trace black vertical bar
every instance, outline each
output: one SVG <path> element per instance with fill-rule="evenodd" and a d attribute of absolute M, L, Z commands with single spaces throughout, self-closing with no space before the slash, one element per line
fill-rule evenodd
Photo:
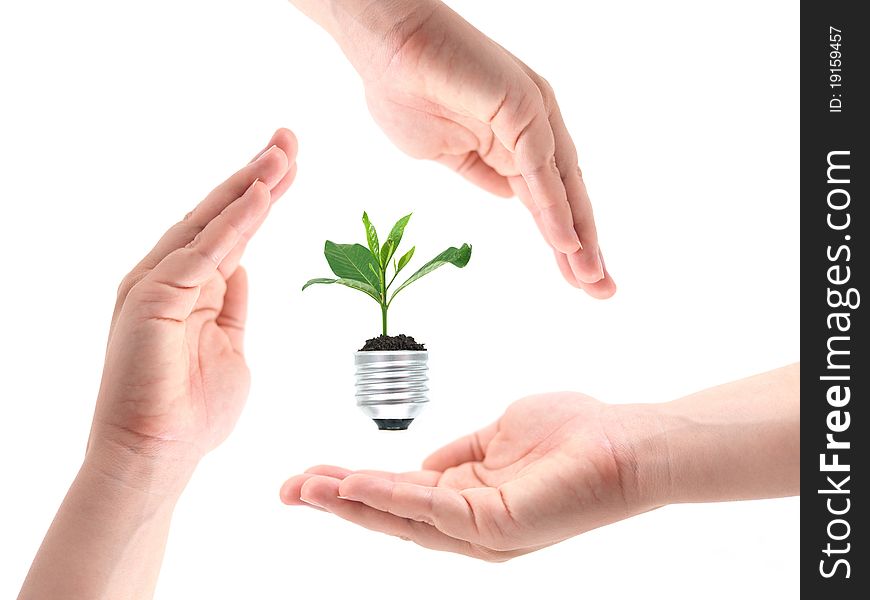
<path fill-rule="evenodd" d="M 866 249 L 870 230 L 867 114 L 870 107 L 866 81 L 870 71 L 867 51 L 870 23 L 857 15 L 867 9 L 866 3 L 818 0 L 801 3 L 801 300 L 802 416 L 801 439 L 802 468 L 801 501 L 801 587 L 807 597 L 845 599 L 867 597 L 869 565 L 866 528 L 867 497 L 856 490 L 869 484 L 866 464 L 870 435 L 867 428 L 870 368 L 865 300 L 868 264 Z"/>

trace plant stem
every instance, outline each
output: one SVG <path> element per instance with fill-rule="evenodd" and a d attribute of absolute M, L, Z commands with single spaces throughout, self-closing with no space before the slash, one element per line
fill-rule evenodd
<path fill-rule="evenodd" d="M 382 292 L 381 304 L 382 318 L 382 334 L 387 337 L 387 312 L 388 308 L 387 297 L 387 292 L 388 286 L 386 283 L 386 266 L 382 265 L 380 267 L 380 276 Z"/>
<path fill-rule="evenodd" d="M 388 290 L 395 280 L 398 274 L 397 270 L 393 275 L 389 283 L 386 285 L 385 290 L 385 295 Z"/>
<path fill-rule="evenodd" d="M 384 336 L 387 336 L 387 307 L 386 303 L 381 305 L 382 313 L 382 331 Z"/>

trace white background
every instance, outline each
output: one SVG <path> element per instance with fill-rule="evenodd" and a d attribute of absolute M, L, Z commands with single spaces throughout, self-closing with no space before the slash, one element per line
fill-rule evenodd
<path fill-rule="evenodd" d="M 282 506 L 277 491 L 286 477 L 322 461 L 357 468 L 414 469 L 429 451 L 496 418 L 512 400 L 536 392 L 573 388 L 615 403 L 661 401 L 799 360 L 798 8 L 796 3 L 454 1 L 452 7 L 551 81 L 580 152 L 608 264 L 621 289 L 610 302 L 593 301 L 565 283 L 520 202 L 489 197 L 438 165 L 413 161 L 394 149 L 369 118 L 355 72 L 326 34 L 281 0 L 155 0 L 144 2 L 4 2 L 0 11 L 0 205 L 2 422 L 0 426 L 0 597 L 13 597 L 83 455 L 117 283 L 166 228 L 260 148 L 278 125 L 292 128 L 300 139 L 299 176 L 245 256 L 252 286 L 248 346 L 254 382 L 247 409 L 231 439 L 203 462 L 177 508 L 157 598 L 396 598 L 545 597 L 794 598 L 798 596 L 799 499 L 666 507 L 499 566 L 425 550 L 313 511 Z M 449 245 L 473 242 L 475 255 L 465 271 L 446 268 L 410 289 L 392 312 L 393 331 L 413 334 L 431 349 L 431 404 L 407 433 L 381 433 L 353 406 L 351 353 L 380 326 L 377 307 L 357 293 L 336 288 L 299 289 L 308 277 L 328 275 L 322 240 L 361 241 L 363 209 L 384 229 L 408 210 L 416 211 L 405 237 L 416 245 L 419 264 Z"/>

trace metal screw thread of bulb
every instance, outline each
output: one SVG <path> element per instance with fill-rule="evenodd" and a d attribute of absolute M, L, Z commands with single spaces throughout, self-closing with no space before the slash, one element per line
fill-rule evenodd
<path fill-rule="evenodd" d="M 356 395 L 357 404 L 366 415 L 373 419 L 380 430 L 405 430 L 428 402 L 428 351 L 359 351 L 355 353 L 356 379 Z"/>

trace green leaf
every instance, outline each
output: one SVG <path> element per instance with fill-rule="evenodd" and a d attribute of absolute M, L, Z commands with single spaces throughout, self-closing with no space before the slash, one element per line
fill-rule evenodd
<path fill-rule="evenodd" d="M 325 244 L 324 253 L 332 272 L 339 278 L 352 280 L 368 284 L 380 295 L 381 291 L 380 277 L 374 273 L 379 273 L 380 266 L 369 250 L 360 244 L 336 244 L 328 240 Z"/>
<path fill-rule="evenodd" d="M 471 246 L 467 244 L 463 244 L 460 248 L 450 247 L 424 265 L 412 275 L 393 292 L 389 302 L 403 289 L 417 280 L 438 268 L 446 264 L 452 264 L 457 267 L 462 268 L 466 266 L 470 259 L 472 250 Z"/>
<path fill-rule="evenodd" d="M 381 249 L 380 257 L 381 264 L 383 269 L 386 269 L 389 263 L 389 261 L 395 251 L 395 247 L 392 241 L 388 238 L 384 243 Z"/>
<path fill-rule="evenodd" d="M 389 243 L 392 244 L 388 255 L 381 254 L 382 263 L 385 267 L 393 255 L 398 248 L 403 236 L 404 230 L 408 223 L 412 215 L 412 213 L 403 217 L 396 222 L 391 230 L 385 243 L 385 245 Z"/>
<path fill-rule="evenodd" d="M 369 284 L 350 279 L 338 278 L 340 279 L 328 278 L 315 278 L 310 280 L 303 286 L 302 291 L 314 284 L 334 284 L 336 283 L 365 293 L 377 302 L 380 303 L 376 289 L 369 285 Z"/>
<path fill-rule="evenodd" d="M 372 254 L 376 260 L 379 259 L 379 250 L 380 252 L 378 237 L 376 230 L 372 223 L 370 221 L 366 212 L 364 212 L 362 218 L 363 223 L 365 227 L 367 243 Z"/>
<path fill-rule="evenodd" d="M 409 263 L 412 258 L 415 251 L 415 247 L 413 247 L 399 259 L 398 263 L 395 268 L 396 268 L 396 273 L 400 271 Z"/>

